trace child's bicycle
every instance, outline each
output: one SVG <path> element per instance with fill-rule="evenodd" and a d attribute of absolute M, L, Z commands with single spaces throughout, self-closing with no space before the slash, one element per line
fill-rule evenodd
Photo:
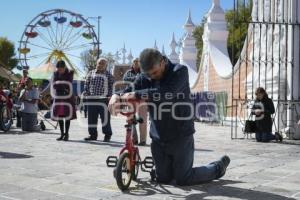
<path fill-rule="evenodd" d="M 119 157 L 115 156 L 108 156 L 106 163 L 108 167 L 115 167 L 113 174 L 116 180 L 118 186 L 121 191 L 128 189 L 132 180 L 137 180 L 138 173 L 140 167 L 143 172 L 149 172 L 152 180 L 156 179 L 155 178 L 154 163 L 152 157 L 145 157 L 143 161 L 142 161 L 140 156 L 138 147 L 135 146 L 133 140 L 133 131 L 138 123 L 143 123 L 143 119 L 135 115 L 136 109 L 136 101 L 130 101 L 131 105 L 133 105 L 131 111 L 121 112 L 121 114 L 127 117 L 127 124 L 125 125 L 126 131 L 126 138 L 124 147 L 120 150 Z M 128 110 L 128 106 L 127 107 Z"/>

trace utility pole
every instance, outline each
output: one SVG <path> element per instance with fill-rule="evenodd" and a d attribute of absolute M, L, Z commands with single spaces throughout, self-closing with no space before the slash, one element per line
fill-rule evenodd
<path fill-rule="evenodd" d="M 98 27 L 98 31 L 97 36 L 98 40 L 97 49 L 97 59 L 99 59 L 100 55 L 100 22 L 101 16 L 99 16 L 97 17 Z"/>

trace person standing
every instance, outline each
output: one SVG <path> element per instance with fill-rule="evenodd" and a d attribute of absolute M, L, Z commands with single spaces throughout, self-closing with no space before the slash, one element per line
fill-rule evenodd
<path fill-rule="evenodd" d="M 140 102 L 137 106 L 137 112 L 138 116 L 142 118 L 144 122 L 139 124 L 140 139 L 140 143 L 138 143 L 137 132 L 136 134 L 136 129 L 133 131 L 135 131 L 134 138 L 134 142 L 135 144 L 139 144 L 139 146 L 144 146 L 146 145 L 147 135 L 147 106 L 145 101 L 140 101 Z M 137 78 L 140 74 L 141 72 L 139 64 L 139 59 L 137 58 L 136 57 L 133 61 L 132 67 L 125 73 L 123 77 L 123 81 L 133 83 Z M 124 84 L 128 85 L 127 83 Z"/>
<path fill-rule="evenodd" d="M 38 123 L 37 117 L 38 107 L 39 93 L 37 88 L 33 87 L 32 79 L 28 77 L 26 81 L 26 83 L 25 88 L 21 90 L 19 99 L 21 103 L 21 108 L 20 108 L 22 124 L 21 125 L 23 131 L 39 131 L 41 128 L 39 124 Z"/>
<path fill-rule="evenodd" d="M 107 107 L 108 101 L 108 97 L 111 97 L 113 88 L 114 79 L 110 72 L 107 71 L 107 67 L 108 63 L 107 59 L 103 58 L 98 58 L 96 69 L 90 71 L 86 78 L 84 89 L 84 93 L 86 96 L 86 100 L 85 104 L 87 104 L 88 108 L 88 131 L 90 136 L 84 139 L 87 141 L 92 140 L 97 140 L 98 134 L 97 127 L 99 114 L 101 119 L 102 125 L 102 131 L 104 135 L 104 142 L 109 142 L 112 135 L 112 131 L 110 121 L 110 114 Z"/>
<path fill-rule="evenodd" d="M 52 107 L 52 119 L 58 121 L 60 129 L 61 135 L 57 140 L 60 141 L 60 140 L 69 141 L 69 135 L 70 121 L 77 118 L 76 117 L 75 98 L 73 94 L 72 82 L 73 82 L 74 71 L 70 71 L 66 66 L 65 62 L 63 60 L 59 60 L 56 65 L 56 70 L 54 73 L 51 83 L 51 90 L 54 91 L 50 93 L 54 99 Z"/>
<path fill-rule="evenodd" d="M 271 115 L 275 113 L 275 110 L 274 105 L 272 99 L 269 98 L 264 88 L 260 87 L 258 88 L 257 88 L 255 93 L 256 97 L 256 99 L 253 107 L 252 108 L 252 114 L 255 115 L 255 119 L 256 131 L 255 135 L 257 142 L 270 142 L 271 140 L 282 141 L 282 136 L 278 133 L 276 131 L 274 136 L 272 133 L 272 119 Z"/>
<path fill-rule="evenodd" d="M 17 87 L 17 95 L 19 96 L 21 91 L 26 87 L 26 82 L 29 77 L 28 75 L 28 71 L 27 69 L 23 69 L 23 75 L 19 82 L 19 83 Z M 17 121 L 16 123 L 16 127 L 21 127 L 22 122 L 21 119 L 21 113 L 19 109 L 17 109 L 16 117 Z M 20 106 L 21 101 L 16 103 Z"/>

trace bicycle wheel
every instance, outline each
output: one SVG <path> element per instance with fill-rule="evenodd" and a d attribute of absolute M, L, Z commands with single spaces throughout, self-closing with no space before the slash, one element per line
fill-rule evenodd
<path fill-rule="evenodd" d="M 4 132 L 8 131 L 11 127 L 12 123 L 12 119 L 10 110 L 5 106 L 2 106 L 0 109 L 0 129 L 4 131 Z"/>
<path fill-rule="evenodd" d="M 116 181 L 119 189 L 123 191 L 124 190 L 128 189 L 129 186 L 133 177 L 133 170 L 131 170 L 129 154 L 126 152 L 127 153 L 122 153 L 117 163 L 116 170 Z"/>

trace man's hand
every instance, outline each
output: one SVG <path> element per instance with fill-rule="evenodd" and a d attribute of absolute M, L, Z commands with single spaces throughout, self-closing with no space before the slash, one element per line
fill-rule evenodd
<path fill-rule="evenodd" d="M 257 110 L 254 110 L 255 115 L 259 115 L 263 113 L 264 112 L 260 109 L 255 109 Z"/>
<path fill-rule="evenodd" d="M 120 105 L 120 96 L 115 94 L 111 97 L 111 98 L 108 105 L 109 112 L 113 115 L 116 116 L 118 113 Z"/>
<path fill-rule="evenodd" d="M 28 100 L 23 100 L 29 103 L 34 104 L 38 103 L 38 99 L 26 99 Z"/>
<path fill-rule="evenodd" d="M 125 94 L 120 97 L 126 101 L 131 100 L 132 100 L 136 99 L 135 92 L 128 92 L 130 93 L 125 93 Z"/>
<path fill-rule="evenodd" d="M 19 98 L 20 101 L 24 101 L 25 99 L 25 98 L 27 91 L 26 90 L 22 90 Z"/>

